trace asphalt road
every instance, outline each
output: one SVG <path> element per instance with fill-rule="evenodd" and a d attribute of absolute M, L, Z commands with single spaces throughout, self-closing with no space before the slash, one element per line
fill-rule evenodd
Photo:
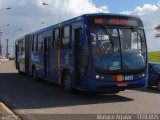
<path fill-rule="evenodd" d="M 61 120 L 65 119 L 72 120 L 70 119 L 76 120 L 84 118 L 82 120 L 96 119 L 96 114 L 125 114 L 148 113 L 160 113 L 160 93 L 155 88 L 143 90 L 144 89 L 134 90 L 129 90 L 115 94 L 98 94 L 100 95 L 92 94 L 85 94 L 81 92 L 77 92 L 73 94 L 66 93 L 62 88 L 56 85 L 49 82 L 42 81 L 36 82 L 31 79 L 26 77 L 22 75 L 19 75 L 15 69 L 13 61 L 9 61 L 11 62 L 6 62 L 0 65 L 0 99 L 6 103 L 11 109 L 23 119 L 28 120 L 45 120 L 52 119 Z"/>

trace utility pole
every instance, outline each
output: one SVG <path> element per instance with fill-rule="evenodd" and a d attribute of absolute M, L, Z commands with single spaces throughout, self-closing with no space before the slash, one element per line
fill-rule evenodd
<path fill-rule="evenodd" d="M 4 32 L 0 32 L 0 60 L 2 56 L 2 51 L 1 38 L 1 34 Z"/>
<path fill-rule="evenodd" d="M 12 8 L 10 7 L 6 7 L 8 8 L 1 9 L 0 12 L 4 10 L 8 10 Z"/>
<path fill-rule="evenodd" d="M 1 29 L 5 27 L 7 27 L 11 24 L 6 24 L 8 25 L 1 26 L 0 29 L 0 59 L 2 56 L 2 45 L 1 40 L 1 36 L 3 32 L 1 32 Z M 11 8 L 7 8 L 5 9 L 9 9 Z"/>
<path fill-rule="evenodd" d="M 8 49 L 8 45 L 9 39 L 6 39 L 6 57 L 8 60 L 8 54 L 9 56 Z"/>

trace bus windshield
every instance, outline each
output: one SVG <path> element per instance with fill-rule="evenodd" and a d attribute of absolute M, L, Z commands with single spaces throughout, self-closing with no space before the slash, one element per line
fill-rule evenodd
<path fill-rule="evenodd" d="M 112 27 L 106 26 L 104 27 L 96 26 L 90 28 L 90 36 L 92 47 L 93 66 L 97 69 L 105 71 L 126 71 L 142 69 L 146 66 L 146 49 L 145 38 L 143 29 L 137 29 L 126 27 L 128 28 L 118 27 Z"/>

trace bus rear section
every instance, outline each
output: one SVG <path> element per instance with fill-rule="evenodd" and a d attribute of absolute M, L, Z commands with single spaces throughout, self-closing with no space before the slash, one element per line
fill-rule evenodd
<path fill-rule="evenodd" d="M 15 45 L 15 62 L 16 68 L 20 74 L 21 73 L 28 74 L 29 72 L 29 61 L 30 55 L 29 57 L 30 51 L 29 47 L 30 43 L 30 37 L 29 35 L 25 35 L 25 36 L 20 38 L 16 40 Z"/>
<path fill-rule="evenodd" d="M 142 22 L 140 18 L 130 16 L 112 15 L 108 16 L 103 15 L 99 16 L 90 16 L 88 19 L 88 36 L 90 44 L 90 50 L 89 65 L 88 70 L 89 72 L 88 77 L 84 78 L 87 80 L 84 80 L 86 84 L 85 89 L 88 91 L 121 91 L 126 89 L 135 88 L 145 87 L 147 82 L 147 51 L 146 40 Z"/>

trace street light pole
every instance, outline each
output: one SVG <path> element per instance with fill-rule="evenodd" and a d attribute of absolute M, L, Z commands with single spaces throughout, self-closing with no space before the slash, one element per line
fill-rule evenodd
<path fill-rule="evenodd" d="M 46 6 L 50 6 L 54 8 L 58 11 L 58 20 L 59 24 L 58 22 L 59 27 L 60 31 L 59 29 L 60 37 L 61 40 L 61 16 L 60 9 L 59 9 L 53 5 L 51 5 L 47 3 L 43 2 L 42 4 L 45 6 L 46 4 Z"/>
<path fill-rule="evenodd" d="M 1 60 L 2 53 L 2 49 L 1 40 L 1 36 L 2 32 L 0 30 L 0 58 Z M 8 8 L 0 9 L 0 13 L 2 11 L 11 9 L 11 7 L 6 7 Z M 5 27 L 6 26 L 1 26 L 3 27 L 0 27 L 1 28 Z M 9 26 L 9 25 L 10 24 L 6 25 Z"/>
<path fill-rule="evenodd" d="M 44 25 L 47 26 L 47 23 L 43 21 L 40 23 Z"/>
<path fill-rule="evenodd" d="M 8 54 L 9 56 L 8 49 L 8 45 L 9 39 L 6 39 L 6 57 L 8 60 Z"/>
<path fill-rule="evenodd" d="M 60 25 L 60 20 L 61 14 L 59 9 L 53 5 L 48 4 L 44 2 L 41 4 L 48 6 L 54 7 L 58 12 L 58 17 L 59 27 Z"/>
<path fill-rule="evenodd" d="M 4 32 L 0 32 L 0 60 L 2 55 L 2 51 L 1 40 L 1 34 Z"/>
<path fill-rule="evenodd" d="M 41 22 L 42 24 L 46 24 L 46 22 Z"/>
<path fill-rule="evenodd" d="M 0 59 L 2 55 L 2 46 L 1 37 L 3 32 L 1 32 L 1 29 L 10 25 L 11 24 L 6 24 L 8 25 L 1 26 L 0 29 Z"/>
<path fill-rule="evenodd" d="M 8 8 L 1 9 L 0 12 L 2 11 L 11 9 L 11 7 L 6 7 Z"/>
<path fill-rule="evenodd" d="M 1 29 L 10 25 L 11 24 L 7 24 L 5 25 L 0 27 L 0 29 Z"/>

